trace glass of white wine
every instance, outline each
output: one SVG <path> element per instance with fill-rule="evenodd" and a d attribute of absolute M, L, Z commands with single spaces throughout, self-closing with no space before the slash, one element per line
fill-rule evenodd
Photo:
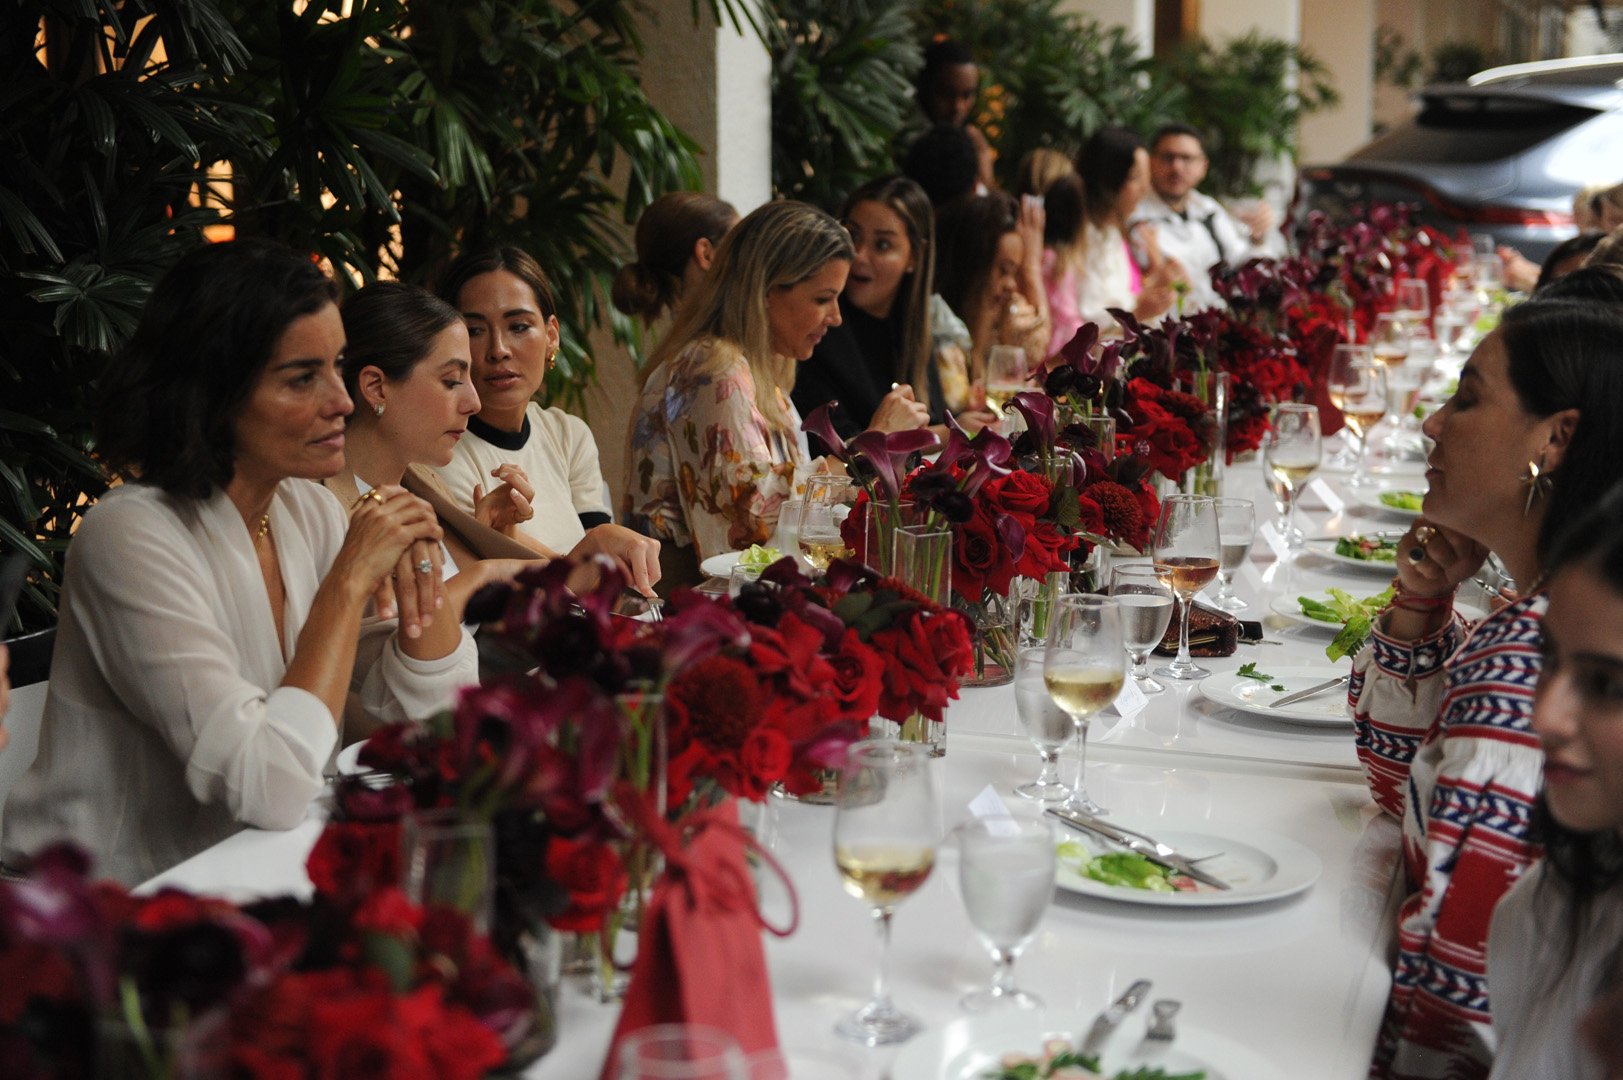
<path fill-rule="evenodd" d="M 857 742 L 849 747 L 837 794 L 834 828 L 835 859 L 846 892 L 870 905 L 879 937 L 879 956 L 871 1001 L 837 1022 L 836 1033 L 865 1045 L 875 1046 L 902 1042 L 922 1029 L 920 1020 L 895 1008 L 888 990 L 888 958 L 893 907 L 925 884 L 934 866 L 939 837 L 939 812 L 928 744 L 883 740 Z"/>
<path fill-rule="evenodd" d="M 1173 611 L 1173 594 L 1152 563 L 1129 563 L 1111 567 L 1111 594 L 1119 605 L 1124 645 L 1132 665 L 1130 674 L 1140 691 L 1147 695 L 1163 693 L 1166 687 L 1149 675 L 1148 655 L 1163 639 Z"/>
<path fill-rule="evenodd" d="M 995 345 L 988 350 L 985 395 L 988 408 L 1000 415 L 1008 402 L 1016 394 L 1031 388 L 1027 381 L 1029 372 L 1025 350 L 1019 346 Z"/>
<path fill-rule="evenodd" d="M 1017 669 L 1014 683 L 1018 718 L 1021 728 L 1039 752 L 1041 766 L 1037 778 L 1014 787 L 1015 794 L 1041 802 L 1057 802 L 1067 797 L 1071 790 L 1059 778 L 1059 754 L 1075 732 L 1074 723 L 1048 692 L 1044 676 L 1046 645 L 1040 644 L 1021 649 L 1017 655 Z"/>
<path fill-rule="evenodd" d="M 955 828 L 952 839 L 959 853 L 959 884 L 970 922 L 996 965 L 990 986 L 970 992 L 960 999 L 960 1006 L 968 1012 L 985 1012 L 1000 1009 L 1037 1009 L 1044 1005 L 1039 997 L 1016 987 L 1012 973 L 1015 961 L 1032 940 L 1053 895 L 1057 862 L 1054 835 L 1044 819 L 1013 816 L 976 817 Z"/>
<path fill-rule="evenodd" d="M 1391 311 L 1379 314 L 1369 336 L 1369 345 L 1374 360 L 1390 367 L 1402 364 L 1408 357 L 1413 324 L 1406 312 Z"/>
<path fill-rule="evenodd" d="M 1247 499 L 1222 497 L 1216 499 L 1220 533 L 1219 590 L 1211 600 L 1213 606 L 1231 612 L 1245 610 L 1249 605 L 1233 592 L 1233 576 L 1249 555 L 1256 533 L 1256 519 L 1254 503 Z"/>
<path fill-rule="evenodd" d="M 797 535 L 797 544 L 802 555 L 816 572 L 823 573 L 833 559 L 851 556 L 841 533 L 841 526 L 855 501 L 857 488 L 851 477 L 819 474 L 808 478 Z"/>
<path fill-rule="evenodd" d="M 1385 417 L 1389 403 L 1388 374 L 1385 366 L 1375 361 L 1367 346 L 1339 345 L 1333 354 L 1328 380 L 1328 390 L 1331 401 L 1341 410 L 1347 428 L 1358 441 L 1349 486 L 1360 487 L 1369 482 L 1363 471 L 1370 431 Z"/>
<path fill-rule="evenodd" d="M 1119 604 L 1110 597 L 1087 594 L 1068 594 L 1060 599 L 1044 657 L 1044 681 L 1051 698 L 1070 716 L 1076 731 L 1078 750 L 1075 778 L 1063 807 L 1097 815 L 1106 810 L 1088 796 L 1085 784 L 1087 733 L 1092 716 L 1116 700 L 1125 679 L 1125 657 Z"/>
<path fill-rule="evenodd" d="M 1323 454 L 1323 443 L 1317 406 L 1305 403 L 1285 403 L 1276 407 L 1270 429 L 1265 437 L 1263 447 L 1264 461 L 1267 469 L 1284 493 L 1286 538 L 1291 549 L 1298 547 L 1302 536 L 1295 524 L 1296 506 L 1300 492 L 1320 466 Z"/>
<path fill-rule="evenodd" d="M 1190 619 L 1195 595 L 1216 577 L 1220 563 L 1220 533 L 1215 499 L 1205 496 L 1174 494 L 1164 500 L 1152 537 L 1152 558 L 1156 570 L 1180 602 L 1181 613 L 1178 655 L 1171 664 L 1155 669 L 1156 675 L 1179 680 L 1194 680 L 1206 677 L 1211 673 L 1193 662 L 1188 645 Z"/>

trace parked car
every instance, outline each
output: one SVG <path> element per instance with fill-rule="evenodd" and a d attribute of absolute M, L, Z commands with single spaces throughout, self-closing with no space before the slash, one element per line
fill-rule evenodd
<path fill-rule="evenodd" d="M 1512 65 L 1480 72 L 1465 83 L 1429 86 L 1420 93 L 1417 113 L 1352 154 L 1341 164 L 1305 166 L 1300 173 L 1297 215 L 1318 209 L 1345 219 L 1354 205 L 1396 201 L 1416 206 L 1418 219 L 1449 232 L 1487 233 L 1538 262 L 1559 242 L 1575 233 L 1571 199 L 1582 186 L 1623 180 L 1623 53 Z"/>

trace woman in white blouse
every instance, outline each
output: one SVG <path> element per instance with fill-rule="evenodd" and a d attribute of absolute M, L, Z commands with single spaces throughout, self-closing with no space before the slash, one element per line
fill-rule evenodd
<path fill-rule="evenodd" d="M 368 712 L 387 719 L 420 719 L 449 704 L 457 686 L 476 680 L 475 647 L 446 603 L 440 572 L 440 532 L 429 505 L 395 485 L 379 486 L 350 513 L 317 482 L 343 467 L 345 418 L 352 409 L 339 369 L 344 337 L 333 285 L 309 259 L 277 244 L 232 241 L 188 254 L 158 285 L 124 354 L 109 368 L 98 425 L 98 448 L 125 480 L 85 515 L 69 552 L 52 670 L 37 759 L 9 798 L 2 853 L 11 865 L 56 839 L 72 840 L 92 853 L 97 873 L 134 885 L 248 825 L 282 829 L 296 826 L 323 785 L 323 770 L 337 743 L 346 698 L 353 689 Z"/>
<path fill-rule="evenodd" d="M 1175 304 L 1177 285 L 1184 280 L 1185 271 L 1177 262 L 1164 258 L 1155 244 L 1153 226 L 1141 226 L 1134 238 L 1143 246 L 1142 267 L 1135 261 L 1127 236 L 1128 220 L 1149 188 L 1149 157 L 1141 138 L 1125 129 L 1105 127 L 1094 133 L 1079 151 L 1076 164 L 1083 183 L 1085 221 L 1082 234 L 1082 262 L 1077 273 L 1079 292 L 1077 299 L 1079 323 L 1094 322 L 1107 334 L 1120 333 L 1108 309 L 1126 310 L 1145 323 L 1169 312 Z"/>

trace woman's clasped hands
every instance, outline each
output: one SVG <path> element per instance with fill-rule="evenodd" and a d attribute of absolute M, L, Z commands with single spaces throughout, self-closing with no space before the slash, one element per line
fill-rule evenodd
<path fill-rule="evenodd" d="M 443 535 L 431 505 L 396 485 L 383 485 L 366 491 L 352 509 L 349 528 L 333 569 L 374 598 L 377 614 L 383 618 L 399 617 L 401 632 L 408 638 L 418 638 L 445 602 L 441 539 Z"/>

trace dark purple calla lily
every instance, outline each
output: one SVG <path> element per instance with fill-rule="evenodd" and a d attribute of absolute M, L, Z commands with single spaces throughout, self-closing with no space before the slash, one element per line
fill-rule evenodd
<path fill-rule="evenodd" d="M 1035 391 L 1022 391 L 1013 397 L 1008 407 L 1015 409 L 1023 419 L 1027 430 L 1033 433 L 1040 446 L 1048 447 L 1053 445 L 1055 435 L 1056 413 L 1054 402 L 1047 394 Z"/>
<path fill-rule="evenodd" d="M 999 513 L 995 520 L 995 526 L 999 536 L 1008 553 L 1010 560 L 1017 561 L 1022 558 L 1027 536 L 1025 528 L 1010 515 Z"/>
<path fill-rule="evenodd" d="M 662 625 L 665 641 L 662 657 L 662 664 L 666 673 L 674 677 L 693 663 L 729 646 L 741 648 L 747 646 L 749 639 L 747 623 L 727 605 L 711 602 L 707 601 L 682 604 L 675 613 L 667 616 Z"/>
<path fill-rule="evenodd" d="M 800 428 L 809 435 L 815 435 L 825 443 L 832 455 L 843 462 L 849 463 L 849 451 L 848 446 L 835 429 L 831 412 L 838 407 L 838 400 L 832 400 L 825 404 L 819 406 L 804 418 Z"/>
<path fill-rule="evenodd" d="M 847 447 L 850 453 L 860 456 L 874 472 L 888 500 L 894 501 L 899 498 L 908 461 L 914 454 L 936 446 L 936 437 L 925 428 L 889 433 L 866 431 L 851 440 Z"/>
<path fill-rule="evenodd" d="M 973 498 L 986 483 L 995 477 L 1007 475 L 1011 470 L 1008 464 L 1013 455 L 1012 444 L 1006 438 L 989 428 L 983 428 L 970 443 L 975 457 L 966 474 L 961 490 L 967 496 Z"/>

